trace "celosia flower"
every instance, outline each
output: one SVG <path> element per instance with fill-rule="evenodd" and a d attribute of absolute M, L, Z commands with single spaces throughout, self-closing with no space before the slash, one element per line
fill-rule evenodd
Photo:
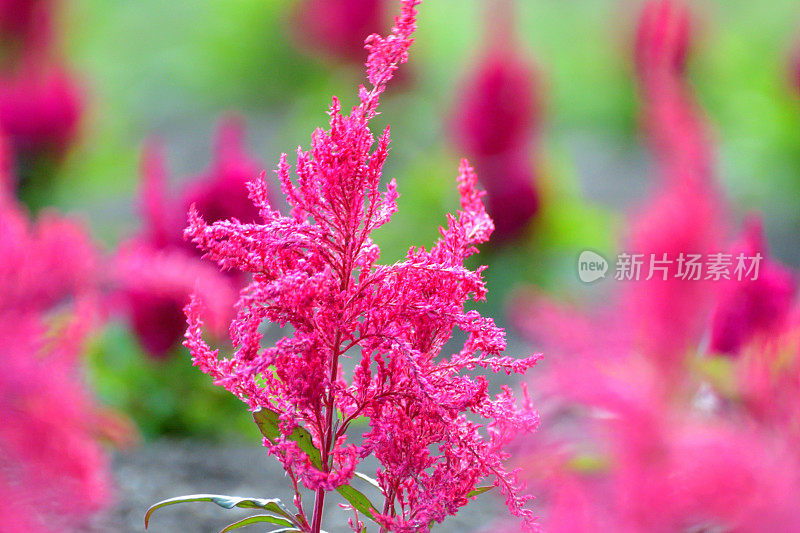
<path fill-rule="evenodd" d="M 0 350 L 5 370 L 0 377 L 0 407 L 4 415 L 0 428 L 0 493 L 13 498 L 11 517 L 3 519 L 4 531 L 17 532 L 62 530 L 84 519 L 108 500 L 109 490 L 106 460 L 94 437 L 101 416 L 84 389 L 76 362 L 84 341 L 95 322 L 96 301 L 91 280 L 95 278 L 96 257 L 85 231 L 73 222 L 48 214 L 35 224 L 29 222 L 23 210 L 15 203 L 8 190 L 3 190 L 0 199 Z M 62 326 L 53 328 L 53 319 L 60 319 Z"/>
<path fill-rule="evenodd" d="M 217 129 L 215 158 L 207 172 L 190 179 L 182 194 L 180 206 L 177 211 L 180 215 L 180 228 L 175 236 L 182 238 L 182 230 L 185 220 L 185 214 L 191 205 L 195 206 L 199 214 L 209 221 L 223 220 L 233 218 L 245 223 L 254 222 L 258 219 L 258 211 L 248 197 L 247 183 L 258 175 L 261 165 L 247 154 L 244 144 L 244 121 L 238 116 L 228 116 L 220 122 Z M 196 247 L 190 246 L 194 252 Z"/>
<path fill-rule="evenodd" d="M 39 157 L 46 156 L 58 158 L 69 148 L 76 137 L 83 109 L 82 92 L 72 77 L 63 67 L 50 63 L 42 63 L 38 59 L 24 62 L 17 70 L 0 74 L 0 127 L 8 135 L 15 150 L 20 157 Z"/>
<path fill-rule="evenodd" d="M 297 5 L 292 22 L 293 30 L 302 46 L 310 46 L 323 53 L 361 64 L 365 59 L 364 41 L 369 35 L 383 30 L 386 26 L 384 17 L 386 6 L 385 0 L 303 0 Z"/>
<path fill-rule="evenodd" d="M 636 51 L 638 81 L 642 96 L 646 129 L 660 180 L 652 199 L 632 220 L 625 252 L 644 254 L 645 258 L 666 256 L 674 261 L 682 255 L 720 253 L 725 234 L 723 204 L 715 183 L 712 168 L 711 146 L 702 112 L 695 105 L 683 69 L 689 44 L 688 37 L 689 14 L 685 6 L 672 0 L 657 0 L 646 4 L 643 9 L 637 34 Z M 661 360 L 665 373 L 670 374 L 690 346 L 696 344 L 705 326 L 713 297 L 713 284 L 704 280 L 688 281 L 677 276 L 678 270 L 674 267 L 665 280 L 658 272 L 645 283 L 632 283 L 622 303 L 643 351 Z"/>
<path fill-rule="evenodd" d="M 750 258 L 760 256 L 757 274 L 740 280 L 735 276 L 726 282 L 720 291 L 714 312 L 711 332 L 710 351 L 734 355 L 756 335 L 769 335 L 782 331 L 792 307 L 796 286 L 796 280 L 793 273 L 766 257 L 767 252 L 762 233 L 760 220 L 755 218 L 748 221 L 742 241 L 733 247 L 731 255 L 735 262 L 740 255 Z"/>
<path fill-rule="evenodd" d="M 503 240 L 517 236 L 538 210 L 538 194 L 535 187 L 536 174 L 530 158 L 537 148 L 540 114 L 535 73 L 532 65 L 521 53 L 514 38 L 512 2 L 505 2 L 487 18 L 488 39 L 481 57 L 466 78 L 452 113 L 453 135 L 456 144 L 472 158 L 488 194 L 489 212 L 496 225 L 495 238 Z"/>
<path fill-rule="evenodd" d="M 535 364 L 537 356 L 519 360 L 498 356 L 505 346 L 503 331 L 491 320 L 463 307 L 468 299 L 483 300 L 486 291 L 479 272 L 466 269 L 462 263 L 494 230 L 476 187 L 476 175 L 464 160 L 458 173 L 462 211 L 449 219 L 432 249 L 411 248 L 404 261 L 391 265 L 377 265 L 379 249 L 369 236 L 396 212 L 397 187 L 392 179 L 382 195 L 379 186 L 389 143 L 388 128 L 376 141 L 369 127 L 380 97 L 398 65 L 406 61 L 416 23 L 416 0 L 404 0 L 391 34 L 385 38 L 374 35 L 368 40 L 367 74 L 372 88 L 360 87 L 358 105 L 346 116 L 335 97 L 330 109 L 329 130 L 315 130 L 309 152 L 298 148 L 295 183 L 285 154 L 276 169 L 292 212 L 284 217 L 269 204 L 264 179 L 251 182 L 251 197 L 260 211 L 261 223 L 247 224 L 234 220 L 207 224 L 193 208 L 186 234 L 224 268 L 253 273 L 253 282 L 242 292 L 230 330 L 235 350 L 232 358 L 220 360 L 202 339 L 199 296 L 187 308 L 189 323 L 185 345 L 191 350 L 194 363 L 255 410 L 260 408 L 280 413 L 280 436 L 263 439 L 268 452 L 280 460 L 295 487 L 298 515 L 304 531 L 320 532 L 325 493 L 350 482 L 361 459 L 373 454 L 381 463 L 376 475 L 385 502 L 372 512 L 385 531 L 426 531 L 468 502 L 480 478 L 489 477 L 501 490 L 512 513 L 533 520 L 513 475 L 503 466 L 503 446 L 516 431 L 533 430 L 539 421 L 534 411 L 517 407 L 509 389 L 491 398 L 486 379 L 462 372 L 477 368 L 522 373 Z M 293 332 L 268 348 L 262 348 L 260 325 L 264 321 L 293 326 Z M 298 425 L 309 431 L 321 457 L 316 464 L 291 436 Z M 462 350 L 446 358 L 440 353 L 456 327 L 468 334 Z M 371 427 L 360 442 L 347 442 L 352 420 L 366 416 Z M 313 512 L 307 515 L 297 488 L 299 482 L 317 493 Z M 343 362 L 352 357 L 357 363 L 353 372 L 345 372 Z M 352 527 L 360 531 L 357 514 Z"/>
<path fill-rule="evenodd" d="M 249 198 L 246 182 L 258 175 L 258 164 L 249 157 L 243 146 L 244 129 L 242 119 L 232 116 L 221 121 L 218 127 L 215 159 L 207 171 L 191 179 L 176 199 L 166 191 L 166 170 L 160 147 L 155 141 L 147 144 L 143 151 L 141 165 L 140 209 L 143 221 L 141 234 L 120 247 L 114 262 L 115 278 L 121 303 L 141 344 L 152 357 L 166 357 L 184 335 L 185 321 L 183 309 L 195 287 L 208 304 L 209 322 L 214 332 L 222 334 L 232 314 L 236 288 L 245 278 L 222 274 L 209 262 L 201 260 L 196 247 L 182 239 L 186 209 L 192 204 L 210 221 L 231 218 L 252 223 L 259 215 Z"/>

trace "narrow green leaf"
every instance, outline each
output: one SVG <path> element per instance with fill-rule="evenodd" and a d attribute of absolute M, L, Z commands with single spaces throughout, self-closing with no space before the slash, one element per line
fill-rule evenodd
<path fill-rule="evenodd" d="M 271 410 L 263 407 L 253 413 L 254 420 L 263 436 L 272 441 L 276 440 L 281 434 L 279 427 L 279 417 L 277 413 Z M 312 464 L 320 470 L 322 467 L 320 451 L 314 446 L 312 437 L 310 432 L 299 426 L 294 429 L 292 433 L 288 438 L 298 443 L 299 447 L 307 454 Z"/>
<path fill-rule="evenodd" d="M 336 489 L 354 508 L 375 522 L 375 517 L 373 513 L 377 508 L 372 503 L 365 495 L 348 485 L 343 485 Z"/>
<path fill-rule="evenodd" d="M 149 521 L 152 514 L 156 509 L 163 507 L 180 503 L 201 502 L 212 502 L 219 506 L 227 509 L 231 509 L 235 507 L 246 508 L 258 508 L 267 510 L 284 517 L 288 519 L 289 523 L 297 525 L 293 517 L 278 499 L 270 499 L 238 497 L 224 495 L 206 494 L 194 494 L 167 499 L 155 504 L 148 509 L 145 516 L 145 528 L 149 527 Z"/>
<path fill-rule="evenodd" d="M 291 530 L 295 530 L 293 523 L 285 519 L 276 517 L 271 515 L 255 515 L 230 524 L 220 531 L 220 533 L 226 533 L 235 529 L 238 529 L 253 524 L 266 522 L 289 527 Z"/>
<path fill-rule="evenodd" d="M 277 413 L 269 409 L 263 407 L 253 413 L 254 420 L 263 436 L 273 441 L 281 435 L 279 427 L 279 417 Z M 335 489 L 356 509 L 374 521 L 374 512 L 376 508 L 365 495 L 348 485 L 344 485 Z M 314 446 L 311 434 L 304 428 L 297 426 L 288 438 L 298 443 L 299 447 L 309 456 L 311 463 L 319 469 L 322 469 L 321 455 L 318 449 Z M 358 476 L 373 484 L 378 484 L 368 476 L 360 475 Z"/>
<path fill-rule="evenodd" d="M 473 490 L 468 493 L 467 496 L 468 498 L 477 496 L 486 492 L 495 487 L 493 486 L 480 486 L 482 487 L 477 487 Z"/>

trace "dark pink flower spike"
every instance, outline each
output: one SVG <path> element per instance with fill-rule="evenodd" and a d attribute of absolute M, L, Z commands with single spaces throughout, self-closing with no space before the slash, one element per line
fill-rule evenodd
<path fill-rule="evenodd" d="M 484 50 L 462 84 L 456 105 L 451 112 L 452 135 L 457 146 L 471 157 L 487 190 L 489 210 L 496 226 L 495 240 L 502 242 L 518 236 L 538 210 L 539 202 L 536 180 L 535 162 L 541 116 L 537 82 L 534 67 L 521 51 L 514 37 L 514 1 L 502 1 L 497 9 L 492 9 L 487 16 L 487 36 Z"/>
<path fill-rule="evenodd" d="M 481 180 L 487 190 L 487 209 L 495 225 L 494 242 L 502 243 L 518 237 L 527 227 L 529 223 L 538 212 L 540 205 L 539 193 L 535 185 L 536 178 L 534 169 L 527 152 L 505 154 L 492 158 L 476 161 L 476 168 L 480 170 Z"/>
<path fill-rule="evenodd" d="M 55 0 L 0 0 L 0 41 L 7 46 L 14 45 L 30 48 L 31 44 L 48 42 L 50 38 L 52 13 L 59 3 Z"/>
<path fill-rule="evenodd" d="M 60 66 L 48 63 L 31 63 L 27 62 L 15 71 L 2 74 L 0 82 L 0 126 L 7 135 L 16 152 L 21 155 L 34 157 L 44 155 L 58 158 L 63 155 L 76 139 L 79 124 L 83 111 L 83 95 L 81 89 L 70 74 Z"/>
<path fill-rule="evenodd" d="M 536 143 L 541 113 L 535 67 L 525 55 L 515 37 L 513 10 L 515 2 L 502 2 L 504 9 L 487 16 L 487 37 L 479 58 L 462 83 L 452 114 L 453 135 L 457 145 L 473 158 L 479 160 L 501 154 L 524 151 Z"/>
<path fill-rule="evenodd" d="M 236 291 L 230 278 L 217 271 L 213 266 L 186 252 L 183 248 L 172 247 L 157 249 L 142 241 L 134 240 L 121 246 L 114 260 L 114 270 L 119 293 L 132 327 L 143 348 L 154 358 L 163 358 L 177 345 L 185 330 L 185 318 L 183 311 L 193 291 L 201 295 L 207 304 L 205 311 L 210 328 L 217 336 L 224 334 L 227 323 L 232 316 Z"/>
<path fill-rule="evenodd" d="M 781 331 L 791 311 L 797 286 L 796 276 L 788 269 L 771 260 L 768 256 L 760 219 L 755 217 L 746 222 L 744 234 L 741 241 L 734 245 L 731 251 L 735 265 L 740 254 L 745 261 L 746 268 L 750 267 L 753 257 L 760 256 L 758 271 L 746 275 L 741 281 L 734 277 L 724 284 L 719 294 L 712 320 L 711 340 L 709 348 L 712 352 L 735 355 L 752 339 L 759 335 L 771 335 Z"/>

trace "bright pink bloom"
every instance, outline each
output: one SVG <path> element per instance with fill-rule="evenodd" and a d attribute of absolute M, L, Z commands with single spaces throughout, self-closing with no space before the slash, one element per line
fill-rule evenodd
<path fill-rule="evenodd" d="M 466 78 L 452 113 L 453 136 L 456 144 L 472 158 L 487 191 L 489 211 L 496 225 L 495 239 L 504 240 L 518 236 L 538 210 L 539 202 L 535 185 L 536 175 L 530 154 L 535 153 L 538 142 L 540 114 L 535 71 L 529 60 L 523 56 L 514 37 L 513 2 L 504 2 L 497 11 L 487 17 L 488 39 L 481 57 Z"/>
<path fill-rule="evenodd" d="M 0 351 L 5 369 L 0 378 L 0 399 L 3 421 L 0 427 L 0 493 L 7 495 L 13 492 L 12 518 L 3 520 L 5 530 L 13 533 L 42 530 L 62 530 L 80 521 L 107 502 L 109 491 L 107 467 L 104 455 L 94 438 L 101 415 L 84 389 L 76 362 L 85 338 L 96 322 L 96 298 L 92 281 L 95 277 L 96 255 L 84 229 L 74 222 L 48 213 L 35 224 L 28 221 L 25 213 L 7 193 L 0 197 Z M 40 517 L 47 520 L 47 526 L 39 522 Z"/>
<path fill-rule="evenodd" d="M 386 26 L 386 0 L 302 0 L 297 6 L 292 23 L 298 41 L 303 45 L 309 45 L 323 53 L 357 63 L 363 63 L 366 57 L 364 46 L 365 39 L 370 35 L 384 30 Z"/>
<path fill-rule="evenodd" d="M 251 197 L 260 210 L 261 224 L 247 224 L 232 220 L 208 224 L 192 209 L 186 234 L 224 268 L 253 273 L 253 282 L 242 292 L 230 330 L 235 350 L 232 359 L 222 359 L 203 342 L 198 296 L 187 309 L 189 324 L 185 345 L 191 350 L 195 364 L 254 409 L 263 408 L 280 413 L 282 436 L 263 440 L 269 452 L 280 460 L 290 478 L 317 492 L 314 514 L 309 517 L 310 531 L 319 532 L 325 493 L 349 482 L 359 461 L 372 454 L 382 463 L 376 476 L 385 497 L 384 507 L 374 510 L 379 522 L 390 531 L 426 531 L 469 501 L 469 495 L 481 478 L 488 477 L 500 488 L 512 513 L 533 520 L 513 474 L 505 470 L 503 446 L 516 431 L 532 431 L 539 418 L 530 408 L 520 410 L 507 388 L 492 399 L 486 379 L 462 372 L 480 367 L 494 371 L 525 373 L 539 358 L 516 359 L 498 356 L 505 346 L 504 333 L 490 320 L 463 308 L 467 299 L 482 300 L 486 291 L 479 272 L 466 269 L 463 263 L 491 233 L 494 225 L 484 210 L 474 173 L 464 160 L 458 178 L 462 211 L 449 218 L 432 250 L 411 247 L 405 260 L 393 265 L 377 265 L 379 250 L 370 238 L 371 232 L 386 223 L 397 209 L 394 179 L 383 193 L 378 190 L 389 143 L 388 128 L 376 141 L 368 125 L 377 112 L 379 98 L 398 65 L 406 61 L 416 23 L 416 0 L 405 0 L 390 36 L 369 38 L 367 72 L 372 88 L 359 87 L 359 103 L 348 115 L 342 114 L 338 98 L 331 103 L 329 130 L 315 130 L 309 152 L 298 149 L 294 183 L 285 154 L 276 169 L 291 209 L 290 216 L 283 216 L 269 205 L 264 178 L 251 182 Z M 289 436 L 297 425 L 309 430 L 322 457 L 317 467 Z M 293 326 L 294 331 L 271 347 L 262 349 L 260 326 L 264 321 Z M 456 327 L 468 334 L 461 351 L 443 359 L 439 354 Z M 360 415 L 369 418 L 370 429 L 359 443 L 347 443 L 350 423 Z M 341 365 L 352 356 L 356 361 L 355 370 L 346 373 Z M 306 514 L 298 496 L 294 502 L 304 521 Z"/>
<path fill-rule="evenodd" d="M 734 265 L 741 254 L 750 266 L 750 260 L 759 254 L 764 258 L 759 261 L 758 272 L 746 275 L 741 281 L 735 276 L 724 284 L 719 294 L 712 322 L 710 351 L 734 355 L 755 336 L 764 334 L 768 335 L 777 333 L 783 330 L 793 304 L 797 281 L 792 272 L 767 258 L 767 252 L 760 221 L 757 217 L 747 222 L 743 239 L 733 247 L 732 254 Z"/>

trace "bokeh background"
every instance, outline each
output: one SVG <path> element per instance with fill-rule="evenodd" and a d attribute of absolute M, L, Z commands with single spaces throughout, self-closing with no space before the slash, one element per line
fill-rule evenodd
<path fill-rule="evenodd" d="M 177 194 L 213 163 L 215 131 L 221 118 L 234 114 L 244 119 L 246 151 L 270 176 L 280 154 L 307 145 L 313 128 L 324 125 L 331 95 L 338 95 L 346 108 L 356 102 L 355 86 L 362 82 L 364 53 L 315 41 L 313 8 L 288 0 L 204 0 L 163 2 L 155 0 L 65 0 L 56 4 L 57 52 L 78 85 L 84 102 L 78 133 L 60 160 L 43 171 L 49 177 L 24 184 L 21 195 L 33 213 L 50 207 L 82 217 L 108 256 L 143 227 L 138 201 L 144 143 L 159 142 L 165 156 L 169 194 Z M 640 104 L 633 67 L 633 38 L 640 2 L 606 0 L 524 0 L 515 7 L 513 47 L 535 73 L 529 85 L 535 111 L 522 152 L 538 195 L 538 207 L 512 236 L 486 246 L 475 263 L 486 263 L 489 299 L 478 307 L 506 326 L 507 300 L 524 285 L 574 301 L 601 299 L 610 284 L 584 285 L 578 281 L 575 263 L 581 250 L 594 249 L 610 257 L 617 248 L 626 213 L 650 192 L 655 172 L 642 135 Z M 800 82 L 795 58 L 800 47 L 800 7 L 795 0 L 692 2 L 694 37 L 687 70 L 697 104 L 704 112 L 712 136 L 717 178 L 736 219 L 760 210 L 773 256 L 788 266 L 800 267 Z M 260 452 L 252 449 L 258 435 L 241 403 L 211 385 L 208 378 L 191 366 L 186 350 L 176 345 L 164 357 L 153 358 L 142 348 L 124 313 L 112 313 L 105 327 L 91 339 L 86 375 L 100 402 L 130 418 L 140 436 L 139 444 L 114 455 L 121 500 L 92 526 L 97 530 L 126 530 L 141 520 L 141 505 L 181 492 L 235 490 L 243 483 L 263 491 L 272 484 L 243 476 Z M 384 262 L 399 260 L 411 244 L 432 244 L 447 213 L 457 209 L 456 168 L 464 152 L 456 124 L 472 73 L 492 38 L 491 14 L 502 8 L 487 0 L 427 0 L 420 9 L 419 28 L 410 61 L 387 93 L 375 129 L 391 123 L 393 144 L 385 175 L 398 178 L 399 213 L 376 237 Z M 344 23 L 363 2 L 339 2 L 327 39 L 359 42 L 358 26 Z M 396 5 L 383 1 L 374 31 L 386 31 Z M 535 351 L 509 328 L 509 349 L 513 355 Z M 190 515 L 201 524 L 216 523 L 210 513 Z M 182 516 L 164 511 L 165 521 Z"/>

